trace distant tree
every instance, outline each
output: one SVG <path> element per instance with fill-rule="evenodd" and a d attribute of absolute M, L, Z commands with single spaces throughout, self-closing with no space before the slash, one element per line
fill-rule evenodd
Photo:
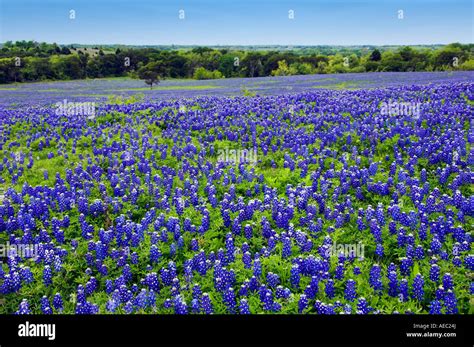
<path fill-rule="evenodd" d="M 144 80 L 146 84 L 150 86 L 151 90 L 154 84 L 158 84 L 160 81 L 160 74 L 161 66 L 160 64 L 156 62 L 152 62 L 142 67 L 138 70 L 138 78 Z"/>
<path fill-rule="evenodd" d="M 192 50 L 193 53 L 196 53 L 201 55 L 207 52 L 209 52 L 213 51 L 213 49 L 208 47 L 197 47 Z"/>
<path fill-rule="evenodd" d="M 404 61 L 408 61 L 412 60 L 415 53 L 411 47 L 406 46 L 399 50 L 400 55 Z"/>
<path fill-rule="evenodd" d="M 69 48 L 65 46 L 64 45 L 61 49 L 60 53 L 64 55 L 68 55 L 72 53 L 71 52 Z"/>
<path fill-rule="evenodd" d="M 285 76 L 292 75 L 297 73 L 294 66 L 293 65 L 289 67 L 288 66 L 286 60 L 282 60 L 278 61 L 278 68 L 274 70 L 271 72 L 272 76 Z"/>
<path fill-rule="evenodd" d="M 199 67 L 194 71 L 193 78 L 198 80 L 213 79 L 219 79 L 223 77 L 221 72 L 218 70 L 209 71 L 203 67 Z"/>
<path fill-rule="evenodd" d="M 146 70 L 139 70 L 138 75 L 140 79 L 144 80 L 146 84 L 150 86 L 150 88 L 151 90 L 154 84 L 158 84 L 160 82 L 158 73 L 154 72 L 156 71 Z"/>
<path fill-rule="evenodd" d="M 457 60 L 460 63 L 464 62 L 466 54 L 460 49 L 456 46 L 452 47 L 451 46 L 447 46 L 436 52 L 434 56 L 434 64 L 436 69 L 442 69 L 456 67 L 453 63 Z"/>
<path fill-rule="evenodd" d="M 328 63 L 324 61 L 320 61 L 318 64 L 317 69 L 317 73 L 319 74 L 323 74 L 327 73 Z"/>
<path fill-rule="evenodd" d="M 263 63 L 262 65 L 263 56 L 261 53 L 257 52 L 249 52 L 244 58 L 241 63 L 242 66 L 244 70 L 245 76 L 246 77 L 258 77 L 263 75 Z"/>
<path fill-rule="evenodd" d="M 295 74 L 299 74 L 303 75 L 310 74 L 314 73 L 315 70 L 313 66 L 309 63 L 294 63 L 289 66 L 290 72 L 295 72 Z"/>
<path fill-rule="evenodd" d="M 72 44 L 61 46 L 51 43 L 22 40 L 14 42 L 9 41 L 0 46 L 0 83 L 8 83 L 16 81 L 77 79 L 87 77 L 99 78 L 117 76 L 128 76 L 138 79 L 138 71 L 151 83 L 150 88 L 164 78 L 188 78 L 209 79 L 225 77 L 257 77 L 275 75 L 377 71 L 416 71 L 459 70 L 474 70 L 474 44 L 465 44 L 455 43 L 443 46 L 427 45 L 416 47 L 406 47 L 402 46 L 386 49 L 374 46 L 368 47 L 339 47 L 327 46 L 315 48 L 302 46 L 289 50 L 276 49 L 270 51 L 250 46 L 244 49 L 199 47 L 191 49 L 182 49 L 174 46 L 164 49 L 150 47 L 132 48 L 109 46 L 90 48 L 75 48 Z M 21 59 L 21 66 L 14 65 L 17 58 Z"/>
<path fill-rule="evenodd" d="M 240 58 L 230 54 L 225 54 L 220 57 L 218 70 L 226 77 L 232 77 L 235 69 L 240 65 Z M 236 60 L 239 63 L 235 64 Z"/>
<path fill-rule="evenodd" d="M 370 58 L 370 60 L 373 61 L 380 61 L 382 57 L 380 51 L 377 49 L 376 49 L 371 53 Z"/>

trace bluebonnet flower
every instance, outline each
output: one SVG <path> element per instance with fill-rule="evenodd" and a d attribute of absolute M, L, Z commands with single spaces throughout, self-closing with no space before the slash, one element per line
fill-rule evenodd
<path fill-rule="evenodd" d="M 389 271 L 387 276 L 388 278 L 388 295 L 395 297 L 398 293 L 398 282 L 397 273 L 394 271 Z"/>
<path fill-rule="evenodd" d="M 372 309 L 368 304 L 366 299 L 362 297 L 361 296 L 358 300 L 357 307 L 357 313 L 362 314 L 368 314 Z"/>
<path fill-rule="evenodd" d="M 370 286 L 377 292 L 381 293 L 382 289 L 383 291 L 383 286 L 381 278 L 381 269 L 379 265 L 378 264 L 374 264 L 371 269 L 370 271 L 369 280 Z"/>
<path fill-rule="evenodd" d="M 212 303 L 208 293 L 203 293 L 202 298 L 202 308 L 205 314 L 211 314 L 214 312 Z"/>
<path fill-rule="evenodd" d="M 305 294 L 301 294 L 300 298 L 298 302 L 298 312 L 301 313 L 307 308 L 308 304 L 308 300 L 306 295 Z"/>
<path fill-rule="evenodd" d="M 230 313 L 235 313 L 236 307 L 236 303 L 235 294 L 233 290 L 234 289 L 230 287 L 224 291 L 223 298 L 224 302 L 226 305 L 229 312 Z"/>
<path fill-rule="evenodd" d="M 419 274 L 417 274 L 414 279 L 413 284 L 413 293 L 412 297 L 420 301 L 422 301 L 424 296 L 424 281 L 423 276 L 422 276 Z"/>
<path fill-rule="evenodd" d="M 29 303 L 28 303 L 27 299 L 22 299 L 21 303 L 20 303 L 18 311 L 16 311 L 16 314 L 22 314 L 20 315 L 27 314 L 31 314 L 31 311 L 29 307 Z"/>
<path fill-rule="evenodd" d="M 32 283 L 34 281 L 33 274 L 30 269 L 29 267 L 21 267 L 20 270 L 20 274 L 22 281 L 23 281 L 28 284 Z"/>
<path fill-rule="evenodd" d="M 197 283 L 196 282 L 193 286 L 192 291 L 192 295 L 194 299 L 198 300 L 199 303 L 201 301 L 202 293 L 201 286 Z"/>
<path fill-rule="evenodd" d="M 431 251 L 435 254 L 437 254 L 440 252 L 442 245 L 442 244 L 437 236 L 435 235 L 432 240 L 431 243 L 430 247 Z"/>
<path fill-rule="evenodd" d="M 384 257 L 384 248 L 382 244 L 378 243 L 376 246 L 375 254 L 379 257 L 381 258 Z"/>
<path fill-rule="evenodd" d="M 174 306 L 175 314 L 181 315 L 189 313 L 188 312 L 188 310 L 186 302 L 184 300 L 181 295 L 176 295 L 174 299 Z"/>
<path fill-rule="evenodd" d="M 430 272 L 429 276 L 431 281 L 436 282 L 438 282 L 439 281 L 440 269 L 438 265 L 436 264 L 432 264 L 430 268 Z"/>
<path fill-rule="evenodd" d="M 408 282 L 404 277 L 399 283 L 399 297 L 401 302 L 407 301 L 409 298 L 409 289 Z"/>
<path fill-rule="evenodd" d="M 149 289 L 157 293 L 159 292 L 159 281 L 158 276 L 156 272 L 152 272 L 154 273 L 147 274 L 145 280 L 146 285 L 150 288 Z"/>
<path fill-rule="evenodd" d="M 446 291 L 444 298 L 444 305 L 446 310 L 446 314 L 457 314 L 458 312 L 457 303 L 457 299 L 454 293 L 451 289 L 450 289 Z"/>
<path fill-rule="evenodd" d="M 174 257 L 175 256 L 177 251 L 176 246 L 175 242 L 174 244 L 173 242 L 170 246 L 169 253 L 170 257 Z"/>
<path fill-rule="evenodd" d="M 415 252 L 414 257 L 415 255 L 416 259 L 419 259 L 420 260 L 424 258 L 424 251 L 423 246 L 419 245 L 415 248 Z"/>
<path fill-rule="evenodd" d="M 263 309 L 266 311 L 273 311 L 274 305 L 274 301 L 272 296 L 272 292 L 264 287 L 263 287 L 260 293 L 260 298 L 263 304 Z"/>
<path fill-rule="evenodd" d="M 443 287 L 441 286 L 440 286 L 436 289 L 435 294 L 436 301 L 437 300 L 443 300 L 445 295 L 445 291 Z"/>
<path fill-rule="evenodd" d="M 168 298 L 168 299 L 165 300 L 163 304 L 163 306 L 165 309 L 169 309 L 173 307 L 173 302 L 172 300 Z"/>
<path fill-rule="evenodd" d="M 150 248 L 150 261 L 152 264 L 158 262 L 161 256 L 161 253 L 158 248 L 154 243 Z"/>
<path fill-rule="evenodd" d="M 134 264 L 138 264 L 139 260 L 138 254 L 135 252 L 134 251 L 131 255 L 131 263 Z"/>
<path fill-rule="evenodd" d="M 291 269 L 290 274 L 290 281 L 293 287 L 299 287 L 300 283 L 300 270 L 298 265 L 296 264 L 294 264 Z"/>
<path fill-rule="evenodd" d="M 413 262 L 412 258 L 403 257 L 399 260 L 401 261 L 400 266 L 400 270 L 402 274 L 406 276 L 410 274 L 411 268 L 412 264 L 413 266 Z"/>
<path fill-rule="evenodd" d="M 332 279 L 328 279 L 325 286 L 325 293 L 328 298 L 333 298 L 335 294 L 334 287 L 334 282 Z"/>
<path fill-rule="evenodd" d="M 356 290 L 356 283 L 354 280 L 350 279 L 346 282 L 345 292 L 344 290 L 344 297 L 348 300 L 353 302 L 357 295 Z"/>
<path fill-rule="evenodd" d="M 471 255 L 466 255 L 464 262 L 465 266 L 468 270 L 474 271 L 474 255 L 473 255 L 469 254 Z"/>
<path fill-rule="evenodd" d="M 338 263 L 335 270 L 335 278 L 339 280 L 343 279 L 344 277 L 344 265 L 342 263 Z"/>
<path fill-rule="evenodd" d="M 198 240 L 194 238 L 191 241 L 190 245 L 190 249 L 193 251 L 198 251 L 199 249 L 199 247 Z"/>
<path fill-rule="evenodd" d="M 240 314 L 248 314 L 252 313 L 250 311 L 249 305 L 247 299 L 244 298 L 240 300 L 239 309 Z"/>
<path fill-rule="evenodd" d="M 226 245 L 226 255 L 227 259 L 226 259 L 228 263 L 231 263 L 235 261 L 235 251 L 234 242 L 232 237 L 228 237 L 230 238 L 227 238 L 225 243 Z"/>
<path fill-rule="evenodd" d="M 252 266 L 252 261 L 250 252 L 246 251 L 242 256 L 242 261 L 246 269 L 250 269 Z"/>
<path fill-rule="evenodd" d="M 433 300 L 433 302 L 432 300 L 429 306 L 430 308 L 429 314 L 442 314 L 442 306 L 439 300 Z"/>
<path fill-rule="evenodd" d="M 305 292 L 306 296 L 310 299 L 312 299 L 315 297 L 319 290 L 319 280 L 317 276 L 312 276 L 311 279 L 310 284 L 306 287 Z"/>
<path fill-rule="evenodd" d="M 200 305 L 198 300 L 196 299 L 192 299 L 191 302 L 191 312 L 195 314 L 200 313 Z"/>
<path fill-rule="evenodd" d="M 254 276 L 252 276 L 249 281 L 249 290 L 252 291 L 256 291 L 258 288 L 258 281 L 256 277 Z"/>
<path fill-rule="evenodd" d="M 253 273 L 256 278 L 260 278 L 262 274 L 262 268 L 260 260 L 257 256 L 254 260 Z"/>
<path fill-rule="evenodd" d="M 381 229 L 376 220 L 375 219 L 371 219 L 369 224 L 370 230 L 374 237 L 378 244 L 382 242 L 382 238 Z"/>
<path fill-rule="evenodd" d="M 279 276 L 278 275 L 271 272 L 267 273 L 267 282 L 269 286 L 273 288 L 277 287 L 280 282 Z"/>
<path fill-rule="evenodd" d="M 63 300 L 60 293 L 56 293 L 53 298 L 53 306 L 57 311 L 62 312 L 63 310 Z"/>
<path fill-rule="evenodd" d="M 283 242 L 282 255 L 283 258 L 287 258 L 291 256 L 291 242 L 290 238 L 286 237 L 284 237 L 282 241 Z"/>
<path fill-rule="evenodd" d="M 81 315 L 82 314 L 88 314 L 89 312 L 88 307 L 86 302 L 77 302 L 75 312 L 75 314 Z"/>
<path fill-rule="evenodd" d="M 53 313 L 52 310 L 49 300 L 46 296 L 43 296 L 41 299 L 41 310 L 43 314 L 51 314 Z"/>
<path fill-rule="evenodd" d="M 447 290 L 453 289 L 453 281 L 452 277 L 450 273 L 445 273 L 442 280 L 444 289 Z"/>
<path fill-rule="evenodd" d="M 252 227 L 251 225 L 247 224 L 244 227 L 244 234 L 246 238 L 250 240 L 252 237 L 253 232 Z"/>
<path fill-rule="evenodd" d="M 452 262 L 455 267 L 461 267 L 462 265 L 462 261 L 460 257 L 459 256 L 455 256 L 457 257 L 454 257 Z"/>
<path fill-rule="evenodd" d="M 133 313 L 134 309 L 133 303 L 131 301 L 127 301 L 124 306 L 124 311 L 128 314 L 129 314 Z"/>
<path fill-rule="evenodd" d="M 48 286 L 52 284 L 52 273 L 51 269 L 49 265 L 45 265 L 43 273 L 43 282 L 45 286 Z"/>
<path fill-rule="evenodd" d="M 289 297 L 285 294 L 288 292 L 286 292 L 284 287 L 280 285 L 279 284 L 276 288 L 275 295 L 277 299 L 287 298 Z"/>

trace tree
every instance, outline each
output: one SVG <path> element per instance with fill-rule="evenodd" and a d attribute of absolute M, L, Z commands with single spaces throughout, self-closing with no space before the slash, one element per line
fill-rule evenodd
<path fill-rule="evenodd" d="M 232 77 L 235 69 L 236 68 L 235 61 L 235 55 L 227 54 L 220 57 L 219 66 L 218 70 L 226 77 Z M 241 63 L 239 62 L 238 66 Z M 238 56 L 237 59 L 239 59 Z"/>
<path fill-rule="evenodd" d="M 263 66 L 262 61 L 263 57 L 261 53 L 257 52 L 249 52 L 245 57 L 241 63 L 242 66 L 245 70 L 245 77 L 258 77 L 263 75 Z"/>
<path fill-rule="evenodd" d="M 219 79 L 223 77 L 221 72 L 218 70 L 209 71 L 203 67 L 199 67 L 194 71 L 193 78 L 198 80 L 213 79 Z"/>
<path fill-rule="evenodd" d="M 370 57 L 370 61 L 380 61 L 382 56 L 381 55 L 380 51 L 377 49 L 376 49 L 371 53 Z"/>
<path fill-rule="evenodd" d="M 61 49 L 61 52 L 60 53 L 64 55 L 68 55 L 72 53 L 71 52 L 69 48 L 65 46 L 64 45 Z"/>
<path fill-rule="evenodd" d="M 456 60 L 459 64 L 465 61 L 465 53 L 460 49 L 456 47 L 447 46 L 436 52 L 434 56 L 434 64 L 435 68 L 442 70 L 442 69 L 456 67 L 457 64 L 453 64 Z"/>
<path fill-rule="evenodd" d="M 280 60 L 282 61 L 278 61 L 278 68 L 272 71 L 271 74 L 273 76 L 287 76 L 292 75 L 297 73 L 297 72 L 294 66 L 288 67 L 287 62 L 284 60 Z"/>
<path fill-rule="evenodd" d="M 160 81 L 160 74 L 159 72 L 161 68 L 160 64 L 156 62 L 152 62 L 142 67 L 138 70 L 138 78 L 144 80 L 147 85 L 150 85 L 151 90 L 154 84 L 158 84 Z"/>

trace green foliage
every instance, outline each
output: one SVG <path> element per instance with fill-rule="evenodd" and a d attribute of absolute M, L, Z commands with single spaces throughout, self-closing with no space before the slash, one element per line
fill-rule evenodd
<path fill-rule="evenodd" d="M 154 84 L 158 84 L 160 81 L 160 72 L 159 72 L 162 68 L 161 64 L 158 62 L 153 62 L 141 67 L 138 71 L 138 78 L 144 80 L 146 84 L 150 86 L 151 90 Z"/>
<path fill-rule="evenodd" d="M 144 98 L 144 94 L 140 93 L 141 94 L 136 94 L 126 97 L 127 96 L 117 95 L 112 95 L 107 98 L 107 102 L 108 104 L 121 105 L 126 105 L 143 102 Z"/>
<path fill-rule="evenodd" d="M 283 76 L 301 74 L 317 74 L 375 71 L 424 71 L 473 70 L 474 61 L 473 45 L 455 43 L 444 46 L 424 46 L 402 47 L 392 46 L 366 47 L 340 47 L 332 46 L 298 47 L 291 50 L 279 48 L 267 50 L 257 47 L 243 47 L 228 49 L 203 47 L 189 48 L 180 47 L 136 48 L 110 46 L 98 47 L 74 47 L 70 45 L 60 46 L 56 44 L 40 43 L 33 41 L 5 42 L 0 50 L 0 83 L 52 80 L 62 80 L 127 76 L 143 79 L 151 83 L 150 88 L 161 78 L 182 78 L 211 79 L 237 77 Z M 14 65 L 19 58 L 20 65 Z M 148 78 L 142 78 L 145 72 Z"/>
<path fill-rule="evenodd" d="M 278 68 L 272 71 L 271 74 L 273 76 L 284 76 L 295 75 L 297 71 L 293 64 L 293 68 L 288 67 L 287 62 L 284 60 L 280 60 L 282 61 L 278 61 Z"/>
<path fill-rule="evenodd" d="M 194 72 L 193 77 L 194 79 L 199 80 L 213 79 L 217 79 L 224 78 L 222 74 L 219 70 L 215 70 L 211 71 L 207 70 L 203 67 L 198 67 Z"/>
<path fill-rule="evenodd" d="M 242 87 L 241 90 L 243 94 L 243 96 L 248 97 L 252 97 L 256 96 L 256 92 L 252 91 L 245 87 Z"/>

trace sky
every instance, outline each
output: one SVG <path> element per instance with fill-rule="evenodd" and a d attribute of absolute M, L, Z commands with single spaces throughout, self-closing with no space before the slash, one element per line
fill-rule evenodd
<path fill-rule="evenodd" d="M 0 42 L 20 40 L 32 40 L 58 43 L 152 45 L 369 45 L 445 44 L 453 42 L 474 43 L 474 9 L 473 0 L 232 0 L 0 0 Z M 76 18 L 70 18 L 73 10 Z M 404 18 L 399 18 L 401 9 Z M 294 16 L 290 18 L 291 10 Z"/>

